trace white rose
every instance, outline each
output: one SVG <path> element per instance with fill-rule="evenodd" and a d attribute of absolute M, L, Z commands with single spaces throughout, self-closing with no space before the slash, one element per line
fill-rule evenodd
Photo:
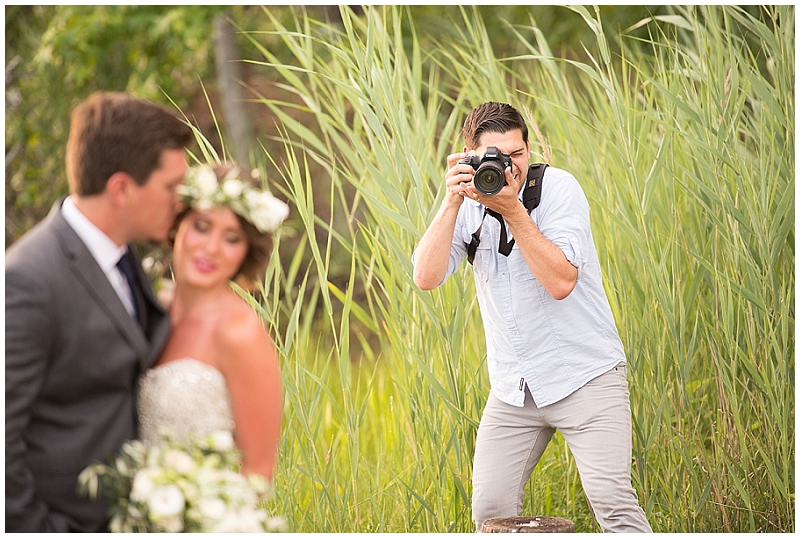
<path fill-rule="evenodd" d="M 198 508 L 202 516 L 205 518 L 213 520 L 220 520 L 225 514 L 227 510 L 227 506 L 225 502 L 218 498 L 203 498 L 198 503 Z"/>
<path fill-rule="evenodd" d="M 222 189 L 225 194 L 229 197 L 234 199 L 239 198 L 244 190 L 244 186 L 243 182 L 238 179 L 229 179 L 223 184 Z"/>
<path fill-rule="evenodd" d="M 266 518 L 266 514 L 262 510 L 249 508 L 251 509 L 244 509 L 239 512 L 239 519 L 241 527 L 240 532 L 264 532 L 264 525 L 263 523 Z"/>
<path fill-rule="evenodd" d="M 146 468 L 137 472 L 134 478 L 130 495 L 130 497 L 133 501 L 144 502 L 149 498 L 156 486 L 153 479 L 155 472 L 153 469 Z"/>
<path fill-rule="evenodd" d="M 171 485 L 158 486 L 151 494 L 147 502 L 150 513 L 156 519 L 167 518 L 181 514 L 184 510 L 185 506 L 185 499 L 183 494 L 179 487 Z"/>
<path fill-rule="evenodd" d="M 171 533 L 181 533 L 184 529 L 184 520 L 178 515 L 159 519 L 158 524 L 164 532 Z"/>
<path fill-rule="evenodd" d="M 194 178 L 194 182 L 200 192 L 200 198 L 212 197 L 216 192 L 218 188 L 218 183 L 216 175 L 210 167 L 202 166 L 197 171 Z"/>
<path fill-rule="evenodd" d="M 264 532 L 264 526 L 262 522 L 265 518 L 265 514 L 261 510 L 246 509 L 233 513 L 229 513 L 219 521 L 212 531 L 216 533 L 247 532 Z"/>
<path fill-rule="evenodd" d="M 209 488 L 217 486 L 221 480 L 221 473 L 218 469 L 204 467 L 204 468 L 199 469 L 195 477 L 195 481 L 201 490 L 209 489 Z"/>
<path fill-rule="evenodd" d="M 248 189 L 244 194 L 244 199 L 248 208 L 252 211 L 259 209 L 261 193 L 255 190 Z"/>
<path fill-rule="evenodd" d="M 234 513 L 229 512 L 222 517 L 211 530 L 212 533 L 222 533 L 239 532 L 238 527 L 238 515 Z"/>
<path fill-rule="evenodd" d="M 218 451 L 224 452 L 234 448 L 234 441 L 231 432 L 223 430 L 219 430 L 211 433 L 211 448 Z"/>
<path fill-rule="evenodd" d="M 200 211 L 209 211 L 213 209 L 214 205 L 213 201 L 207 198 L 200 198 L 195 204 L 195 208 Z"/>
<path fill-rule="evenodd" d="M 173 450 L 168 451 L 165 455 L 164 458 L 165 465 L 174 469 L 180 473 L 185 475 L 194 472 L 197 466 L 194 460 L 187 452 L 180 450 Z"/>
<path fill-rule="evenodd" d="M 252 223 L 262 232 L 271 232 L 275 231 L 283 220 L 288 216 L 289 210 L 288 206 L 284 203 L 265 191 L 266 192 L 254 193 L 246 199 L 250 209 Z"/>

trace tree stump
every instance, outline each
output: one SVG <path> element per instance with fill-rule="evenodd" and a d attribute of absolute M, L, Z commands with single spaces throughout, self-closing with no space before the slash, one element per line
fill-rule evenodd
<path fill-rule="evenodd" d="M 500 518 L 487 520 L 483 523 L 481 531 L 484 533 L 570 533 L 575 532 L 575 527 L 573 522 L 563 518 L 544 516 L 522 516 L 518 517 Z"/>

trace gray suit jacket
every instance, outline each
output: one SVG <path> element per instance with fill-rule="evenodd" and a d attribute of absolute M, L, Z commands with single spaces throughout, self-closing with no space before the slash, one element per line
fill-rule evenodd
<path fill-rule="evenodd" d="M 135 394 L 139 375 L 154 362 L 169 334 L 169 319 L 155 299 L 144 272 L 138 267 L 139 277 L 146 296 L 147 325 L 144 331 L 125 309 L 117 294 L 85 245 L 62 216 L 59 201 L 48 216 L 6 251 L 5 313 L 6 451 L 6 531 L 102 531 L 107 529 L 107 504 L 79 497 L 76 490 L 78 474 L 92 461 L 108 462 L 125 441 L 137 436 Z"/>

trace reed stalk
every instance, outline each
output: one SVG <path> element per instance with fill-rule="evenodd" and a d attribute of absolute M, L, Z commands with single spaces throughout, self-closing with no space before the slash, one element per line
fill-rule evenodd
<path fill-rule="evenodd" d="M 460 148 L 460 124 L 469 109 L 485 100 L 505 100 L 527 111 L 541 138 L 532 139 L 533 160 L 546 160 L 575 174 L 590 201 L 594 236 L 603 268 L 606 289 L 628 357 L 634 432 L 633 481 L 654 530 L 662 532 L 794 532 L 794 7 L 765 7 L 759 20 L 732 6 L 674 8 L 673 15 L 639 23 L 651 29 L 650 38 L 637 42 L 620 35 L 621 55 L 612 57 L 598 10 L 575 8 L 595 34 L 596 43 L 586 44 L 587 62 L 554 57 L 534 19 L 507 25 L 527 51 L 513 58 L 495 58 L 487 29 L 473 11 L 465 8 L 455 20 L 462 37 L 444 44 L 416 36 L 407 10 L 397 7 L 367 7 L 360 16 L 342 6 L 342 26 L 325 25 L 298 12 L 292 29 L 274 19 L 264 33 L 278 37 L 294 61 L 282 63 L 260 40 L 262 33 L 246 34 L 263 57 L 247 60 L 280 76 L 294 100 L 258 99 L 276 119 L 286 152 L 270 157 L 280 170 L 302 237 L 288 264 L 272 263 L 261 309 L 284 359 L 285 419 L 277 478 L 278 501 L 294 532 L 471 532 L 471 465 L 476 429 L 489 388 L 482 327 L 471 276 L 466 266 L 434 292 L 420 292 L 412 282 L 411 253 L 442 200 L 446 155 Z M 572 518 L 580 532 L 596 530 L 574 463 L 562 438 L 555 436 L 528 486 L 523 512 Z M 344 280 L 334 282 L 335 261 L 344 259 Z M 319 218 L 318 200 L 328 200 L 330 218 Z"/>

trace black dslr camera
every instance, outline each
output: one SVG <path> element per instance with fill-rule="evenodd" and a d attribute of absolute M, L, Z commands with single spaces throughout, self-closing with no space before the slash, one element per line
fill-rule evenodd
<path fill-rule="evenodd" d="M 480 192 L 485 195 L 496 195 L 507 183 L 505 180 L 505 168 L 510 167 L 512 162 L 510 156 L 499 151 L 493 146 L 489 146 L 484 154 L 482 158 L 477 156 L 469 156 L 458 161 L 462 164 L 469 164 L 475 171 L 473 182 L 474 187 Z"/>

